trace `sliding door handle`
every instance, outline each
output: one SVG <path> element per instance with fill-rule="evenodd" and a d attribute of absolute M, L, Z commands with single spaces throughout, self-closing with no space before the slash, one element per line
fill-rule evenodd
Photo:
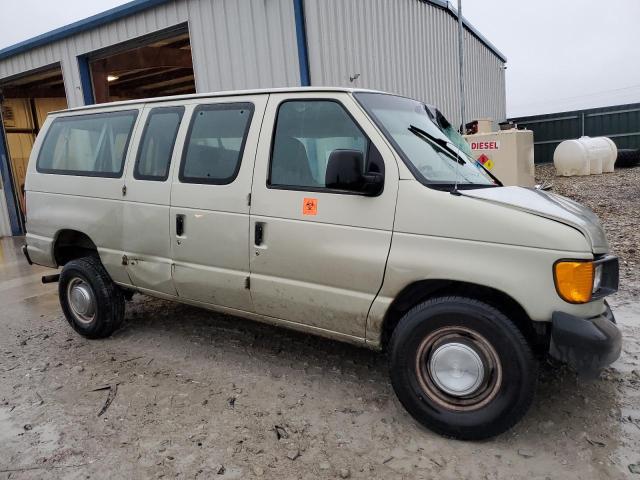
<path fill-rule="evenodd" d="M 176 236 L 183 236 L 185 232 L 185 216 L 182 214 L 177 214 L 176 217 Z"/>
<path fill-rule="evenodd" d="M 264 237 L 264 223 L 260 222 L 256 222 L 255 225 L 254 239 L 254 243 L 257 247 L 258 246 L 262 245 Z"/>

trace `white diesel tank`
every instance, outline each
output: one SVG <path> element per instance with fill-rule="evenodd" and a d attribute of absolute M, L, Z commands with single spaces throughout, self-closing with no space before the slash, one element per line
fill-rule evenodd
<path fill-rule="evenodd" d="M 465 140 L 469 143 L 474 156 L 482 165 L 494 175 L 506 186 L 518 186 L 531 187 L 535 186 L 533 132 L 529 130 L 519 130 L 514 128 L 492 132 L 489 126 L 483 127 L 479 120 L 479 133 L 465 136 Z M 487 131 L 482 131 L 484 127 Z"/>
<path fill-rule="evenodd" d="M 567 140 L 560 143 L 554 152 L 554 164 L 558 175 L 563 176 L 598 174 L 605 172 L 613 172 L 615 162 L 617 155 L 617 148 L 615 144 L 611 139 L 604 137 L 589 137 L 585 136 L 578 139 L 572 140 Z"/>

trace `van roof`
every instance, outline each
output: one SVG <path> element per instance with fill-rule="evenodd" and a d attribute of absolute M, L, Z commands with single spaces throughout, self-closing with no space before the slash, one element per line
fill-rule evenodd
<path fill-rule="evenodd" d="M 148 98 L 87 105 L 65 110 L 49 112 L 53 114 L 90 110 L 118 106 L 138 105 L 142 104 L 175 101 L 217 97 L 238 96 L 261 94 L 280 93 L 311 92 L 342 92 L 351 93 L 355 92 L 388 93 L 382 91 L 357 88 L 333 87 L 286 87 L 284 88 L 273 88 L 225 91 L 212 92 L 170 96 Z"/>

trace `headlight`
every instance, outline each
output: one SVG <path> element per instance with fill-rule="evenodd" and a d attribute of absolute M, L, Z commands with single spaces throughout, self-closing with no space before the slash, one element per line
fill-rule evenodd
<path fill-rule="evenodd" d="M 604 264 L 600 263 L 595 265 L 594 272 L 594 276 L 592 293 L 594 294 L 599 291 L 602 285 L 603 273 L 603 265 Z"/>
<path fill-rule="evenodd" d="M 594 290 L 594 277 L 595 269 L 592 261 L 557 261 L 554 266 L 554 278 L 556 289 L 561 298 L 570 303 L 586 303 L 590 301 Z"/>
<path fill-rule="evenodd" d="M 618 288 L 618 258 L 611 255 L 605 255 L 593 260 L 561 260 L 556 262 L 553 269 L 555 286 L 560 297 L 570 303 L 586 303 L 594 299 L 601 298 L 616 292 Z"/>

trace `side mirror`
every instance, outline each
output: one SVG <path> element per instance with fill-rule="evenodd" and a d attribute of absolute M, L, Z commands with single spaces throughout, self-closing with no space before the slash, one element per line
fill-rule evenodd
<path fill-rule="evenodd" d="M 379 194 L 382 190 L 384 183 L 384 175 L 380 173 L 364 173 L 364 160 L 362 152 L 356 150 L 338 149 L 331 152 L 328 160 L 325 178 L 325 184 L 327 188 L 357 192 L 372 196 Z"/>
<path fill-rule="evenodd" d="M 384 187 L 384 174 L 376 172 L 371 172 L 363 175 L 364 182 L 363 189 L 363 193 L 369 196 L 375 196 L 379 195 L 382 191 Z"/>

